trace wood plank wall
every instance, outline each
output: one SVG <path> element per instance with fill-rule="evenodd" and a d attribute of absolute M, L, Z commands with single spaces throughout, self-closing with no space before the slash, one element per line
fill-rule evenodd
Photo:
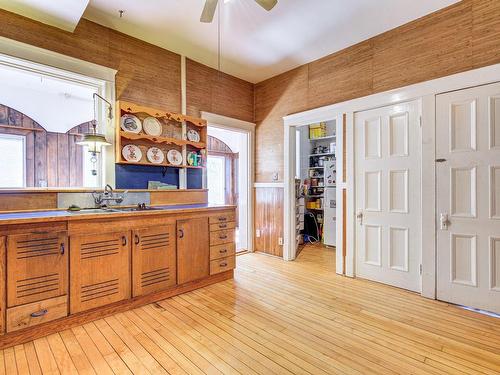
<path fill-rule="evenodd" d="M 254 86 L 253 84 L 218 71 L 189 59 L 186 59 L 187 99 L 187 115 L 200 116 L 200 111 L 204 111 L 218 114 L 246 121 L 253 122 L 254 118 Z"/>
<path fill-rule="evenodd" d="M 88 131 L 90 123 L 83 124 L 75 127 L 65 134 L 45 131 L 44 128 L 27 116 L 11 108 L 4 106 L 0 104 L 0 133 L 7 134 L 21 135 L 26 137 L 26 187 L 39 187 L 41 181 L 46 181 L 48 187 L 83 187 L 83 154 L 82 147 L 76 144 L 78 134 Z"/>
<path fill-rule="evenodd" d="M 260 237 L 254 236 L 254 250 L 276 256 L 283 257 L 283 247 L 279 243 L 279 238 L 283 236 L 283 212 L 284 192 L 282 188 L 278 187 L 255 187 L 255 202 L 257 202 L 255 209 L 255 232 L 260 231 Z"/>
<path fill-rule="evenodd" d="M 181 112 L 181 59 L 179 55 L 169 51 L 82 18 L 73 34 L 0 9 L 0 36 L 12 39 L 117 70 L 116 81 L 116 98 L 149 106 L 164 108 L 172 112 Z M 187 105 L 189 114 L 198 116 L 200 111 L 211 112 L 248 121 L 254 121 L 254 85 L 250 83 L 223 73 L 188 59 L 187 64 Z"/>
<path fill-rule="evenodd" d="M 255 88 L 256 152 L 256 182 L 271 182 L 273 172 L 278 172 L 280 182 L 283 177 L 283 128 L 282 117 L 289 114 L 372 94 L 493 64 L 500 63 L 500 0 L 465 0 L 348 48 L 260 83 Z"/>

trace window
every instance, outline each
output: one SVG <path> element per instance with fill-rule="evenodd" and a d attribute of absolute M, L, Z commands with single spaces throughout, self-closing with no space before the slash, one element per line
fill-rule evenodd
<path fill-rule="evenodd" d="M 14 188 L 25 187 L 26 183 L 26 151 L 25 138 L 24 136 L 4 134 L 0 134 L 0 188 Z"/>
<path fill-rule="evenodd" d="M 208 196 L 208 200 L 210 204 L 225 204 L 225 158 L 222 156 L 210 156 L 210 154 L 207 158 L 207 174 Z"/>

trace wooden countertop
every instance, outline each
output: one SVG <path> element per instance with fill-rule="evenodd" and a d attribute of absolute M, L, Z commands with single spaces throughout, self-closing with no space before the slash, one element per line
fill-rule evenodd
<path fill-rule="evenodd" d="M 167 213 L 189 213 L 201 211 L 218 211 L 230 209 L 235 209 L 234 205 L 191 204 L 187 205 L 157 206 L 155 210 L 116 212 L 110 212 L 96 213 L 92 211 L 86 210 L 71 212 L 65 210 L 55 211 L 54 210 L 10 213 L 0 213 L 0 225 L 22 224 L 48 222 L 84 220 L 111 218 L 117 218 L 135 216 L 146 216 L 163 215 Z"/>

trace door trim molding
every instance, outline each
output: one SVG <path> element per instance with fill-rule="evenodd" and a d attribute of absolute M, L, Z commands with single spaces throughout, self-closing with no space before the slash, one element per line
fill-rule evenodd
<path fill-rule="evenodd" d="M 436 298 L 436 248 L 435 237 L 436 233 L 435 222 L 435 165 L 434 161 L 435 149 L 435 98 L 437 94 L 500 81 L 500 64 L 488 66 L 375 94 L 310 110 L 283 117 L 284 129 L 284 219 L 284 259 L 293 260 L 295 256 L 295 243 L 293 236 L 295 225 L 295 216 L 291 215 L 293 206 L 295 151 L 295 127 L 332 119 L 346 113 L 346 155 L 354 155 L 353 113 L 422 98 L 422 194 L 426 199 L 422 201 L 422 296 Z M 354 256 L 355 242 L 354 227 L 355 223 L 354 212 L 355 207 L 354 194 L 354 168 L 353 157 L 347 157 L 346 183 L 338 183 L 339 191 L 344 187 L 347 191 L 347 207 L 342 207 L 342 201 L 337 199 L 337 207 L 347 212 L 347 226 L 346 230 L 347 250 L 345 271 L 339 261 L 339 252 L 337 252 L 337 273 L 355 276 Z M 343 146 L 341 142 L 337 146 L 337 163 L 342 166 Z"/>
<path fill-rule="evenodd" d="M 253 190 L 254 186 L 255 156 L 255 130 L 256 124 L 249 122 L 225 116 L 203 111 L 201 111 L 201 117 L 206 120 L 209 126 L 247 134 L 248 162 L 247 166 L 248 172 L 247 191 L 247 195 L 246 199 L 248 203 L 247 217 L 248 223 L 248 251 L 253 252 L 254 250 L 254 207 L 254 197 Z"/>

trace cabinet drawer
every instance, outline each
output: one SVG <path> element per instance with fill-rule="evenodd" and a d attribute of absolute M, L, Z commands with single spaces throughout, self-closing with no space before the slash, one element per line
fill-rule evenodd
<path fill-rule="evenodd" d="M 225 222 L 234 222 L 235 220 L 235 212 L 233 211 L 229 211 L 227 212 L 222 212 L 218 214 L 210 216 L 209 219 L 209 223 L 212 224 L 220 223 Z"/>
<path fill-rule="evenodd" d="M 226 271 L 230 270 L 235 268 L 235 256 L 229 256 L 231 257 L 223 258 L 218 260 L 214 260 L 210 262 L 210 274 L 212 275 Z"/>
<path fill-rule="evenodd" d="M 7 332 L 11 332 L 43 323 L 67 316 L 68 312 L 67 295 L 45 300 L 7 309 L 6 314 L 6 326 Z"/>
<path fill-rule="evenodd" d="M 235 240 L 235 233 L 234 229 L 229 229 L 231 230 L 223 230 L 212 232 L 210 234 L 210 245 L 212 246 L 217 245 L 234 242 Z"/>
<path fill-rule="evenodd" d="M 227 244 L 219 245 L 210 247 L 210 260 L 214 260 L 235 255 L 235 243 L 229 243 Z"/>
<path fill-rule="evenodd" d="M 222 222 L 218 223 L 210 224 L 210 232 L 215 231 L 227 229 L 234 229 L 235 227 L 235 222 Z"/>

